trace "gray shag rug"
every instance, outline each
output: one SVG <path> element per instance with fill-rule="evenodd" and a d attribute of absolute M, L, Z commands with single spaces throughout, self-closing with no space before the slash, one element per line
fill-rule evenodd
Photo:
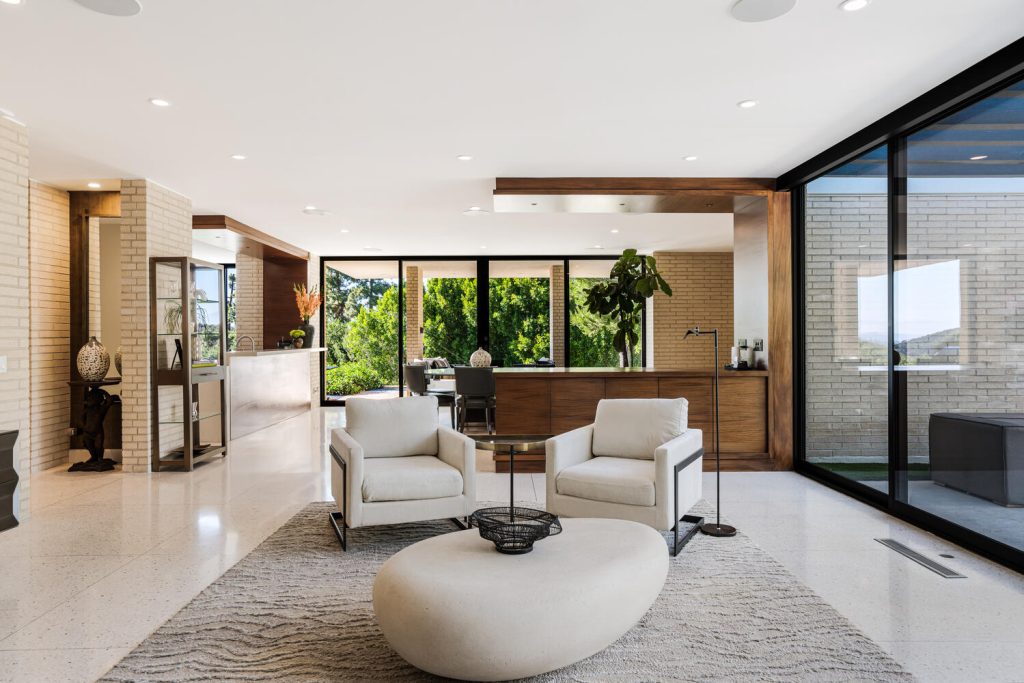
<path fill-rule="evenodd" d="M 370 591 L 377 570 L 386 559 L 408 544 L 455 529 L 449 521 L 350 530 L 348 553 L 343 553 L 326 519 L 332 503 L 313 503 L 304 509 L 145 640 L 106 675 L 103 681 L 407 681 L 440 680 L 407 664 L 387 644 L 375 622 Z M 886 653 L 743 534 L 722 540 L 698 534 L 672 563 L 667 581 L 656 603 L 639 624 L 607 649 L 579 663 L 529 680 L 567 682 L 712 681 L 904 681 L 914 680 Z M 710 512 L 703 502 L 695 512 Z"/>

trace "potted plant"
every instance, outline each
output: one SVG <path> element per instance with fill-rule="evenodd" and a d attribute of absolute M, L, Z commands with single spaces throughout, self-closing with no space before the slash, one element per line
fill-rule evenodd
<path fill-rule="evenodd" d="M 315 286 L 307 290 L 306 284 L 294 284 L 293 289 L 296 299 L 296 303 L 302 324 L 301 329 L 305 332 L 304 341 L 305 345 L 311 349 L 314 345 L 315 329 L 310 323 L 310 319 L 319 311 L 322 301 L 322 297 Z"/>
<path fill-rule="evenodd" d="M 630 367 L 632 362 L 632 350 L 639 340 L 639 329 L 646 300 L 659 290 L 668 296 L 672 296 L 672 290 L 659 271 L 654 256 L 640 256 L 635 249 L 626 249 L 613 266 L 608 280 L 595 285 L 588 291 L 586 304 L 590 312 L 613 317 L 616 322 L 616 331 L 613 338 L 613 345 L 620 358 L 620 367 Z"/>
<path fill-rule="evenodd" d="M 299 349 L 303 348 L 304 344 L 304 338 L 306 334 L 304 330 L 299 329 L 295 329 L 290 331 L 290 335 L 292 339 L 292 345 L 294 349 Z"/>

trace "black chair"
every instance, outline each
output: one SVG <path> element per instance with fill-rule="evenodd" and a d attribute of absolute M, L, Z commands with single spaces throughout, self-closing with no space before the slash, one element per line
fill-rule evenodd
<path fill-rule="evenodd" d="M 450 411 L 452 429 L 456 428 L 456 414 L 457 396 L 451 392 L 445 391 L 430 391 L 426 372 L 426 366 L 421 364 L 404 365 L 404 375 L 406 385 L 413 394 L 421 396 L 433 396 L 437 398 L 440 407 L 449 407 Z"/>
<path fill-rule="evenodd" d="M 468 422 L 469 410 L 483 410 L 488 434 L 494 433 L 496 402 L 493 368 L 489 367 L 454 367 L 455 382 L 458 405 L 458 430 L 464 432 Z"/>

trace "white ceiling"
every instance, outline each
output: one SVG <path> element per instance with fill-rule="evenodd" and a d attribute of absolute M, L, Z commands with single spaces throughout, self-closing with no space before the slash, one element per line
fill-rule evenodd
<path fill-rule="evenodd" d="M 196 213 L 223 213 L 319 254 L 366 255 L 366 245 L 394 254 L 530 253 L 585 253 L 588 246 L 696 249 L 731 248 L 731 217 L 719 215 L 462 214 L 470 206 L 489 208 L 495 176 L 765 176 L 774 177 L 1024 34 L 1022 0 L 875 0 L 861 13 L 840 12 L 837 0 L 800 0 L 793 12 L 768 23 L 739 23 L 728 14 L 732 0 L 400 0 L 364 2 L 333 0 L 143 0 L 144 12 L 129 19 L 91 13 L 70 0 L 26 0 L 19 7 L 0 3 L 0 105 L 29 126 L 32 177 L 72 188 L 90 180 L 145 176 L 191 197 Z M 304 216 L 308 203 L 332 211 L 330 216 Z M 734 103 L 751 97 L 760 106 L 742 111 Z M 147 103 L 154 96 L 174 105 L 162 110 Z"/>

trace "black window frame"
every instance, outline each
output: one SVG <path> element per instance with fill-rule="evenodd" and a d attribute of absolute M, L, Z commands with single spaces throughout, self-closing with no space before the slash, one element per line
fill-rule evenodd
<path fill-rule="evenodd" d="M 1021 38 L 896 110 L 780 176 L 776 182 L 776 190 L 792 192 L 793 369 L 794 461 L 795 471 L 1010 568 L 1024 574 L 1024 551 L 905 502 L 907 482 L 907 453 L 905 373 L 896 373 L 892 362 L 894 307 L 894 263 L 905 250 L 907 234 L 907 139 L 915 133 L 1024 79 L 1024 42 Z M 888 248 L 887 261 L 889 340 L 890 344 L 889 381 L 889 488 L 884 493 L 806 461 L 806 417 L 804 308 L 805 298 L 804 229 L 806 186 L 812 181 L 883 145 L 888 145 Z"/>

